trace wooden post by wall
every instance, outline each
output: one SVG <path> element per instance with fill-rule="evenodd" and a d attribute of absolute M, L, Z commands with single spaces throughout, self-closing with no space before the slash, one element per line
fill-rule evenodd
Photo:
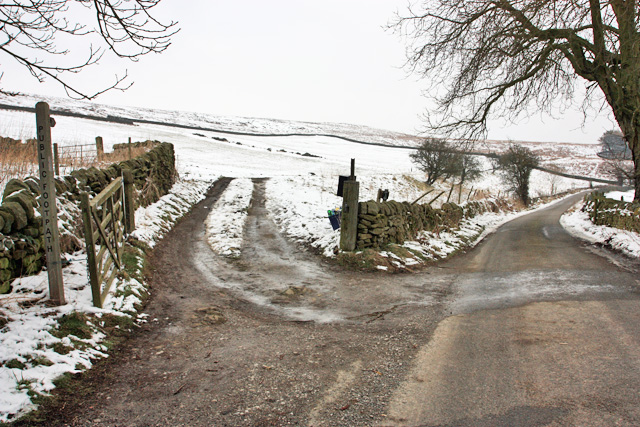
<path fill-rule="evenodd" d="M 54 161 L 55 175 L 58 176 L 60 175 L 59 164 L 59 155 L 58 144 L 54 142 L 53 147 L 54 157 Z"/>
<path fill-rule="evenodd" d="M 129 160 L 131 160 L 133 156 L 132 155 L 132 148 L 131 137 L 129 137 L 128 140 L 128 156 Z"/>
<path fill-rule="evenodd" d="M 430 201 L 429 200 L 428 205 L 430 205 L 434 202 L 442 195 L 446 192 L 445 191 L 441 191 L 439 194 Z"/>
<path fill-rule="evenodd" d="M 104 153 L 103 138 L 99 136 L 97 137 L 96 138 L 96 143 L 97 159 L 98 161 L 102 161 L 104 156 Z"/>
<path fill-rule="evenodd" d="M 423 198 L 434 191 L 435 191 L 435 189 L 431 189 L 424 193 L 414 201 L 413 200 L 412 205 L 415 204 Z"/>
<path fill-rule="evenodd" d="M 40 201 L 43 224 L 44 247 L 46 256 L 50 299 L 54 304 L 61 305 L 65 304 L 59 237 L 56 201 L 56 189 L 55 185 L 52 154 L 51 131 L 52 120 L 50 116 L 49 105 L 44 102 L 38 102 L 36 106 L 36 116 L 39 172 L 41 195 Z"/>
<path fill-rule="evenodd" d="M 341 219 L 340 249 L 344 251 L 351 251 L 355 250 L 357 237 L 358 209 L 359 193 L 359 182 L 356 181 L 355 172 L 355 159 L 351 159 L 351 173 L 350 178 L 343 183 L 343 199 Z"/>
<path fill-rule="evenodd" d="M 352 251 L 355 249 L 357 236 L 358 209 L 359 189 L 359 182 L 350 180 L 346 180 L 343 185 L 343 199 L 341 219 L 340 249 L 344 251 Z"/>
<path fill-rule="evenodd" d="M 134 198 L 133 185 L 134 181 L 132 172 L 128 169 L 123 169 L 124 193 L 124 203 L 125 225 L 125 230 L 126 234 L 132 233 L 135 229 L 135 203 Z"/>
<path fill-rule="evenodd" d="M 454 185 L 452 182 L 451 186 L 452 185 L 448 195 L 446 203 L 449 203 L 450 201 L 451 196 L 454 189 Z"/>

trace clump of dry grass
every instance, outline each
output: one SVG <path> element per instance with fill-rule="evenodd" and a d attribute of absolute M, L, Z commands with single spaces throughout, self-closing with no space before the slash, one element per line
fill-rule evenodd
<path fill-rule="evenodd" d="M 38 170 L 36 140 L 28 140 L 26 144 L 19 140 L 0 137 L 0 191 L 4 188 L 8 181 L 15 178 L 23 178 L 37 174 Z M 96 150 L 91 148 L 77 149 L 84 146 L 65 146 L 59 147 L 59 165 L 61 174 L 67 174 L 74 170 L 95 167 L 99 168 L 140 156 L 151 149 L 152 145 L 140 146 L 116 150 L 111 153 L 105 153 L 102 159 L 98 160 Z"/>
<path fill-rule="evenodd" d="M 20 141 L 9 138 L 4 138 L 0 137 L 0 189 L 2 189 L 11 178 L 23 178 L 36 173 L 38 167 L 35 142 L 25 144 Z"/>
<path fill-rule="evenodd" d="M 149 151 L 153 146 L 139 146 L 137 147 L 133 147 L 129 150 L 125 149 L 116 150 L 111 153 L 105 153 L 103 162 L 108 164 L 115 163 L 132 159 L 137 157 Z"/>

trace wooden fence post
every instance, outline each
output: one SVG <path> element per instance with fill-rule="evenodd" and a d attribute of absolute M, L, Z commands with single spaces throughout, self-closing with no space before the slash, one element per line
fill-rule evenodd
<path fill-rule="evenodd" d="M 423 198 L 432 192 L 436 190 L 435 189 L 431 189 L 424 193 L 414 201 L 411 203 L 412 205 L 415 204 Z"/>
<path fill-rule="evenodd" d="M 99 136 L 97 137 L 96 138 L 96 142 L 97 160 L 102 162 L 104 155 L 103 138 Z"/>
<path fill-rule="evenodd" d="M 134 181 L 132 171 L 128 169 L 123 169 L 124 193 L 124 203 L 125 225 L 125 230 L 126 234 L 132 233 L 135 229 L 135 203 L 134 198 L 133 185 Z"/>
<path fill-rule="evenodd" d="M 40 201 L 43 224 L 44 247 L 46 255 L 47 269 L 49 284 L 49 293 L 51 301 L 58 305 L 65 305 L 65 301 L 61 260 L 56 200 L 56 192 L 52 154 L 51 131 L 52 120 L 50 116 L 49 105 L 44 102 L 38 102 L 36 106 L 36 113 L 38 157 L 41 197 Z"/>
<path fill-rule="evenodd" d="M 95 245 L 94 232 L 92 222 L 90 201 L 88 193 L 84 192 L 81 195 L 81 202 L 82 216 L 84 227 L 84 231 L 86 246 L 90 285 L 92 289 L 93 301 L 94 306 L 98 307 L 102 307 L 102 302 L 100 298 L 100 285 L 96 261 Z"/>
<path fill-rule="evenodd" d="M 55 175 L 58 176 L 60 175 L 59 166 L 59 155 L 58 144 L 56 143 L 53 144 L 54 157 L 54 161 Z"/>
<path fill-rule="evenodd" d="M 128 157 L 130 161 L 132 158 L 132 146 L 131 137 L 129 137 L 128 140 Z"/>
<path fill-rule="evenodd" d="M 454 189 L 454 185 L 452 182 L 452 185 L 448 195 L 446 203 L 449 203 L 450 201 L 451 196 Z"/>
<path fill-rule="evenodd" d="M 428 204 L 430 207 L 432 203 L 436 201 L 439 197 L 445 193 L 445 191 L 441 191 L 439 194 L 430 201 L 429 200 Z"/>

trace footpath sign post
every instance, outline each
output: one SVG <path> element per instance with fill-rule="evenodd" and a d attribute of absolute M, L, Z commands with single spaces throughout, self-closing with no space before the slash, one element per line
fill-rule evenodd
<path fill-rule="evenodd" d="M 40 201 L 43 224 L 44 245 L 49 283 L 49 295 L 52 302 L 57 305 L 65 305 L 65 301 L 63 283 L 59 236 L 57 221 L 56 190 L 55 184 L 52 154 L 51 127 L 53 123 L 50 117 L 49 106 L 44 102 L 38 102 L 36 106 L 37 140 L 41 201 Z"/>

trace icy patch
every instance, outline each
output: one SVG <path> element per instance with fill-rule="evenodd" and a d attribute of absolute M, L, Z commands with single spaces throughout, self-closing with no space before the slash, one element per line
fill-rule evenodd
<path fill-rule="evenodd" d="M 560 298 L 574 297 L 588 293 L 606 293 L 615 292 L 616 288 L 613 283 L 607 283 L 604 277 L 594 277 L 593 272 L 581 272 L 556 270 L 552 271 L 532 271 L 498 274 L 494 273 L 474 273 L 458 276 L 456 286 L 461 294 L 451 306 L 452 310 L 456 314 L 485 309 L 500 308 L 523 304 L 536 300 L 552 300 Z"/>

